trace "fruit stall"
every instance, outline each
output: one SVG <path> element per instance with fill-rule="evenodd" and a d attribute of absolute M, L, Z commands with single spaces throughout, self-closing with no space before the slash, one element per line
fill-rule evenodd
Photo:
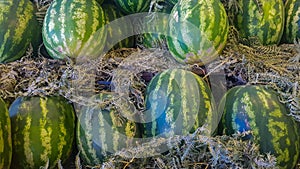
<path fill-rule="evenodd" d="M 58 168 L 85 169 L 92 168 L 159 168 L 233 168 L 300 169 L 300 40 L 300 1 L 292 0 L 125 0 L 1 0 L 0 5 L 0 169 L 41 168 L 45 169 Z"/>

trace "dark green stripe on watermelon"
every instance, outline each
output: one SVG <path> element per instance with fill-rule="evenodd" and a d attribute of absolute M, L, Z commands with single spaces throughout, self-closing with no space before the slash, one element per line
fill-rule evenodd
<path fill-rule="evenodd" d="M 37 20 L 35 16 L 36 9 L 34 7 L 33 3 L 28 0 L 13 0 L 15 1 L 9 0 L 11 1 L 0 1 L 0 59 L 0 63 L 4 63 L 14 61 L 22 57 L 25 53 L 31 42 L 36 46 L 40 39 L 40 27 Z"/>
<path fill-rule="evenodd" d="M 94 166 L 104 162 L 107 157 L 113 153 L 127 147 L 135 145 L 134 138 L 140 138 L 140 133 L 138 127 L 136 123 L 127 119 L 121 115 L 115 107 L 109 104 L 113 96 L 114 95 L 102 93 L 91 98 L 99 102 L 99 105 L 93 106 L 86 106 L 81 109 L 78 113 L 79 115 L 76 129 L 77 145 L 81 158 L 86 165 Z"/>
<path fill-rule="evenodd" d="M 63 162 L 69 157 L 73 143 L 75 124 L 75 116 L 73 106 L 66 100 L 62 97 L 50 96 L 52 97 L 19 97 L 13 102 L 9 109 L 10 116 L 12 124 L 12 137 L 13 145 L 12 168 L 16 169 L 25 168 L 38 168 L 42 166 L 46 166 L 47 162 L 49 162 L 49 168 L 54 168 L 60 160 Z"/>
<path fill-rule="evenodd" d="M 12 149 L 11 130 L 11 121 L 10 121 L 8 109 L 6 104 L 0 97 L 0 168 L 3 169 L 9 169 L 10 167 L 12 155 Z"/>
<path fill-rule="evenodd" d="M 285 4 L 285 12 L 286 20 L 284 33 L 283 37 L 283 41 L 287 43 L 292 43 L 299 38 L 300 38 L 300 1 L 298 0 L 287 0 Z"/>
<path fill-rule="evenodd" d="M 171 69 L 160 73 L 152 79 L 147 87 L 146 94 L 146 110 L 143 116 L 151 118 L 152 122 L 148 123 L 145 123 L 145 137 L 150 137 L 160 135 L 164 136 L 179 135 L 185 135 L 206 124 L 207 132 L 208 134 L 212 134 L 217 127 L 218 123 L 218 116 L 215 110 L 215 104 L 210 89 L 207 85 L 206 82 L 197 75 L 189 71 L 181 69 Z"/>
<path fill-rule="evenodd" d="M 142 12 L 146 12 L 148 11 L 150 6 L 151 0 L 114 0 L 115 3 L 120 10 L 126 14 L 132 14 Z"/>
<path fill-rule="evenodd" d="M 184 63 L 200 63 L 205 64 L 217 58 L 226 44 L 227 40 L 228 28 L 229 28 L 227 15 L 222 3 L 218 0 L 204 0 L 200 1 L 190 0 L 183 0 L 176 3 L 172 10 L 169 22 L 169 36 L 171 36 L 167 38 L 167 44 L 170 51 L 173 57 L 178 61 Z"/>
<path fill-rule="evenodd" d="M 276 156 L 278 166 L 281 168 L 291 168 L 295 167 L 299 156 L 300 146 L 300 131 L 296 122 L 288 115 L 289 111 L 278 99 L 278 94 L 271 89 L 268 89 L 264 86 L 250 86 L 238 86 L 230 89 L 222 99 L 219 109 L 224 112 L 222 119 L 221 128 L 222 134 L 232 135 L 238 132 L 251 131 L 252 135 L 246 135 L 243 139 L 251 139 L 260 146 L 260 151 L 263 153 L 271 153 Z"/>
<path fill-rule="evenodd" d="M 53 1 L 47 11 L 44 22 L 42 35 L 44 44 L 50 56 L 54 58 L 61 59 L 68 57 L 75 58 L 82 57 L 89 58 L 93 58 L 98 57 L 101 53 L 104 47 L 106 38 L 106 30 L 104 26 L 106 25 L 105 15 L 101 7 L 96 0 L 64 0 L 58 1 Z"/>
<path fill-rule="evenodd" d="M 278 44 L 280 41 L 282 36 L 284 25 L 284 5 L 282 0 L 271 0 L 267 1 L 263 0 L 239 0 L 238 3 L 241 9 L 237 15 L 236 18 L 235 24 L 241 36 L 245 38 L 253 37 L 257 37 L 261 44 L 265 45 Z"/>

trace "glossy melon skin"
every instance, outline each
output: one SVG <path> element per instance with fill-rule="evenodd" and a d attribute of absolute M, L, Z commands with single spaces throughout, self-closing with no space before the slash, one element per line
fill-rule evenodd
<path fill-rule="evenodd" d="M 36 10 L 32 2 L 28 0 L 9 0 L 5 1 L 0 1 L 0 59 L 0 63 L 6 63 L 14 61 L 24 56 L 26 51 L 29 47 L 30 43 L 36 48 L 37 48 L 40 41 L 41 35 L 41 28 L 36 18 L 35 14 Z"/>
<path fill-rule="evenodd" d="M 286 43 L 295 43 L 293 42 L 299 38 L 300 38 L 300 1 L 296 0 L 287 0 L 285 4 L 285 26 L 284 30 L 283 41 Z"/>
<path fill-rule="evenodd" d="M 246 38 L 253 37 L 257 37 L 261 44 L 265 45 L 269 45 L 278 44 L 280 41 L 283 33 L 285 17 L 284 10 L 284 5 L 282 0 L 238 0 L 238 3 L 241 9 L 237 15 L 236 14 L 235 25 L 239 32 L 241 37 Z"/>
<path fill-rule="evenodd" d="M 260 151 L 263 153 L 271 153 L 276 156 L 277 164 L 280 168 L 294 168 L 298 160 L 300 149 L 300 130 L 297 123 L 293 120 L 292 116 L 288 116 L 289 111 L 278 99 L 278 94 L 271 89 L 264 86 L 247 85 L 245 86 L 238 86 L 230 89 L 224 97 L 223 97 L 219 106 L 219 111 L 223 112 L 220 128 L 221 134 L 233 135 L 239 132 L 250 131 L 253 133 L 245 136 L 244 139 L 250 139 L 260 146 Z"/>
<path fill-rule="evenodd" d="M 167 39 L 167 44 L 170 51 L 172 55 L 178 62 L 192 64 L 206 64 L 218 58 L 218 54 L 220 54 L 224 47 L 227 41 L 227 37 L 229 28 L 228 18 L 226 12 L 222 3 L 218 0 L 179 0 L 173 8 L 171 14 L 169 21 L 169 36 Z"/>
<path fill-rule="evenodd" d="M 28 168 L 34 168 L 45 167 L 49 160 L 49 168 L 56 168 L 60 159 L 63 164 L 70 155 L 74 139 L 75 117 L 73 106 L 65 98 L 58 96 L 54 96 L 42 97 L 35 96 L 31 97 L 19 97 L 10 105 L 9 112 L 12 125 L 12 138 L 13 152 L 12 159 L 13 163 L 11 165 L 13 169 Z"/>
<path fill-rule="evenodd" d="M 111 94 L 101 93 L 92 97 L 96 101 L 100 104 L 97 106 L 85 106 L 81 108 L 78 112 L 78 119 L 76 127 L 76 139 L 77 147 L 80 153 L 80 157 L 85 165 L 94 166 L 98 165 L 102 163 L 111 155 L 116 152 L 121 150 L 121 149 L 136 145 L 134 138 L 140 138 L 141 133 L 137 123 L 126 118 L 122 116 L 119 111 L 115 107 L 108 104 L 114 96 Z"/>
<path fill-rule="evenodd" d="M 11 130 L 11 121 L 10 121 L 8 109 L 6 104 L 2 98 L 0 98 L 0 168 L 3 169 L 9 169 L 11 164 L 12 153 L 12 149 Z"/>
<path fill-rule="evenodd" d="M 44 21 L 43 26 L 43 32 L 42 32 L 44 44 L 50 56 L 56 59 L 63 59 L 67 57 L 74 58 L 89 59 L 93 59 L 98 57 L 102 53 L 105 44 L 106 36 L 106 31 L 105 27 L 106 21 L 105 15 L 100 5 L 97 1 L 93 0 L 54 0 L 51 4 L 47 11 Z"/>
<path fill-rule="evenodd" d="M 145 104 L 146 102 L 146 109 L 144 113 L 144 117 L 150 117 L 152 121 L 144 124 L 145 128 L 144 137 L 162 136 L 167 137 L 175 135 L 186 135 L 193 132 L 198 128 L 204 125 L 207 130 L 206 135 L 212 135 L 217 127 L 219 118 L 215 106 L 216 106 L 210 89 L 204 80 L 197 75 L 189 71 L 181 69 L 169 69 L 157 74 L 150 82 L 147 86 Z"/>

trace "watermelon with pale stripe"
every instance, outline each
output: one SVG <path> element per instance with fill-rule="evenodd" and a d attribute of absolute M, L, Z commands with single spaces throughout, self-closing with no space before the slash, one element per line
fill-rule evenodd
<path fill-rule="evenodd" d="M 2 98 L 0 98 L 0 168 L 3 169 L 9 169 L 10 167 L 12 155 L 12 150 L 11 131 L 11 123 L 9 115 L 9 112 L 6 104 Z"/>
<path fill-rule="evenodd" d="M 133 35 L 133 26 L 130 20 L 122 17 L 126 16 L 119 10 L 118 10 L 116 6 L 111 4 L 103 4 L 102 6 L 106 16 L 107 26 L 107 39 L 105 43 L 106 43 L 106 50 L 121 48 L 129 48 L 134 47 L 134 36 L 131 36 L 124 39 L 123 38 L 124 35 Z M 127 23 L 125 24 L 120 24 L 122 23 Z"/>
<path fill-rule="evenodd" d="M 193 63 L 201 64 L 205 64 L 215 60 L 222 51 L 227 41 L 227 37 L 229 29 L 228 18 L 226 12 L 222 3 L 218 0 L 179 0 L 173 8 L 170 15 L 169 24 L 169 31 L 167 40 L 167 44 L 170 51 L 173 57 L 178 61 L 182 63 L 195 64 Z"/>
<path fill-rule="evenodd" d="M 0 2 L 0 59 L 0 63 L 5 63 L 9 62 L 14 61 L 21 58 L 29 47 L 30 43 L 35 47 L 37 47 L 40 40 L 41 29 L 36 18 L 35 14 L 36 10 L 32 2 L 28 0 L 5 0 Z"/>
<path fill-rule="evenodd" d="M 186 135 L 194 131 L 199 127 L 204 126 L 207 130 L 206 134 L 212 135 L 218 125 L 218 117 L 215 106 L 216 106 L 210 88 L 202 78 L 195 74 L 187 70 L 179 69 L 168 69 L 156 75 L 150 82 L 147 87 L 146 94 L 146 108 L 143 119 L 147 117 L 153 121 L 144 124 L 145 128 L 144 137 L 162 136 L 167 137 L 175 135 Z"/>
<path fill-rule="evenodd" d="M 105 93 L 101 93 L 92 97 L 92 102 L 98 102 L 100 105 L 85 106 L 80 109 L 78 113 L 79 114 L 76 129 L 76 138 L 79 154 L 85 165 L 93 166 L 101 164 L 106 159 L 115 152 L 127 147 L 136 145 L 135 144 L 134 138 L 139 138 L 140 134 L 138 124 L 122 116 L 119 110 L 114 106 L 110 104 L 114 96 L 111 94 Z"/>
<path fill-rule="evenodd" d="M 280 41 L 283 33 L 284 23 L 285 18 L 284 15 L 284 5 L 282 0 L 238 0 L 238 4 L 241 8 L 236 16 L 235 23 L 241 37 L 245 38 L 254 37 L 258 38 L 261 44 L 266 45 L 278 44 Z"/>
<path fill-rule="evenodd" d="M 118 8 L 120 10 L 126 14 L 132 14 L 142 12 L 148 12 L 150 6 L 151 0 L 114 0 L 114 1 Z"/>
<path fill-rule="evenodd" d="M 9 109 L 12 126 L 11 125 L 13 152 L 12 159 L 13 163 L 11 165 L 13 169 L 30 168 L 38 168 L 43 167 L 54 168 L 58 165 L 59 159 L 63 163 L 70 155 L 73 143 L 75 124 L 75 116 L 72 104 L 62 97 L 58 96 L 41 97 L 35 96 L 33 97 L 18 97 L 12 104 Z"/>
<path fill-rule="evenodd" d="M 54 0 L 51 4 L 46 13 L 43 25 L 43 32 L 42 32 L 44 44 L 50 56 L 57 59 L 63 59 L 67 57 L 73 58 L 77 58 L 79 57 L 92 59 L 97 57 L 101 54 L 105 44 L 106 37 L 106 33 L 105 24 L 106 24 L 105 15 L 101 7 L 97 1 L 93 0 Z"/>
<path fill-rule="evenodd" d="M 286 19 L 285 26 L 284 30 L 283 41 L 287 43 L 294 43 L 294 41 L 299 39 L 300 37 L 300 1 L 298 0 L 287 0 L 285 4 L 285 13 Z"/>
<path fill-rule="evenodd" d="M 250 131 L 253 133 L 245 135 L 244 139 L 250 139 L 259 145 L 260 151 L 263 153 L 270 153 L 275 155 L 278 166 L 283 169 L 291 169 L 295 167 L 299 156 L 300 148 L 300 130 L 297 123 L 293 120 L 292 116 L 288 116 L 289 112 L 285 105 L 280 102 L 278 94 L 270 88 L 264 86 L 246 85 L 244 86 L 237 86 L 229 90 L 225 96 L 223 97 L 219 106 L 219 111 L 224 113 L 220 125 L 221 134 L 231 135 L 240 132 Z"/>

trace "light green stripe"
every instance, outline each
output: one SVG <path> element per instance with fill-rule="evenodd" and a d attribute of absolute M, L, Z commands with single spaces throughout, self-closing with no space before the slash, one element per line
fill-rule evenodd
<path fill-rule="evenodd" d="M 83 127 L 84 133 L 85 138 L 87 143 L 86 144 L 85 146 L 88 146 L 83 148 L 84 150 L 88 150 L 88 152 L 87 152 L 89 157 L 86 159 L 90 162 L 87 163 L 97 163 L 101 161 L 98 161 L 96 152 L 92 145 L 93 143 L 94 136 L 93 135 L 93 130 L 97 130 L 94 125 L 92 121 L 94 120 L 92 119 L 93 113 L 97 113 L 98 117 L 100 116 L 98 115 L 103 113 L 100 111 L 96 111 L 98 109 L 96 108 L 87 108 L 88 111 L 82 112 L 85 116 L 81 119 L 84 119 L 84 121 L 80 123 L 84 123 Z M 94 161 L 89 161 L 92 159 Z M 101 137 L 101 134 L 100 136 L 97 137 Z M 85 151 L 84 153 L 86 153 Z"/>
<path fill-rule="evenodd" d="M 48 112 L 47 104 L 47 100 L 43 99 L 40 99 L 40 103 L 41 111 L 42 116 L 39 121 L 39 126 L 41 131 L 40 131 L 41 145 L 44 149 L 42 153 L 40 155 L 40 159 L 44 162 L 46 163 L 47 162 L 49 157 L 51 154 L 51 138 L 52 130 L 51 126 L 47 126 L 47 122 L 48 118 L 47 116 Z"/>
<path fill-rule="evenodd" d="M 102 138 L 100 139 L 99 140 L 99 147 L 100 145 L 103 151 L 103 154 L 105 154 L 105 150 L 108 150 L 108 147 L 105 141 L 106 140 L 108 139 L 106 138 L 108 133 L 106 132 L 105 127 L 106 127 L 105 125 L 106 121 L 105 120 L 102 112 L 99 112 L 97 118 L 98 116 L 99 126 L 100 124 L 98 131 L 99 129 L 99 138 Z M 102 140 L 104 141 L 101 141 Z"/>
<path fill-rule="evenodd" d="M 59 126 L 60 134 L 58 143 L 57 147 L 58 151 L 58 153 L 57 157 L 60 157 L 58 158 L 55 159 L 57 160 L 53 162 L 56 164 L 57 164 L 59 159 L 61 157 L 64 156 L 63 151 L 64 148 L 69 146 L 65 146 L 68 144 L 72 144 L 70 143 L 66 143 L 68 142 L 64 139 L 68 136 L 67 130 L 65 124 L 66 120 L 64 115 L 63 115 L 59 117 Z"/>
<path fill-rule="evenodd" d="M 24 131 L 23 129 L 22 135 L 24 136 L 24 144 L 23 146 L 24 150 L 24 154 L 26 161 L 30 167 L 30 168 L 34 168 L 35 165 L 33 159 L 33 153 L 31 149 L 31 140 L 30 136 L 31 122 L 32 121 L 31 117 L 27 116 L 26 119 L 26 123 L 24 127 Z"/>
<path fill-rule="evenodd" d="M 18 25 L 15 30 L 15 35 L 13 37 L 13 44 L 19 44 L 22 39 L 24 33 L 27 29 L 26 30 L 27 25 L 32 18 L 33 16 L 32 11 L 33 13 L 33 8 L 32 4 L 28 2 L 26 5 L 24 0 L 21 0 L 18 5 L 19 5 L 17 9 L 17 13 Z"/>

